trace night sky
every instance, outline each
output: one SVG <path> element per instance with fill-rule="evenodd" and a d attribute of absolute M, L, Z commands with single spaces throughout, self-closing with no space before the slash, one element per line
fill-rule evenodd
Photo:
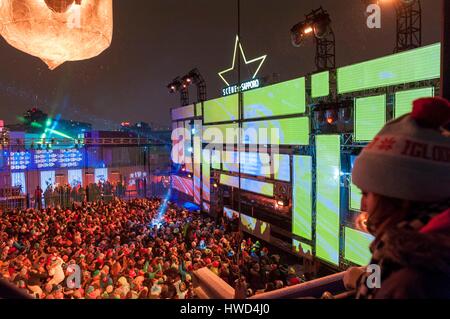
<path fill-rule="evenodd" d="M 42 61 L 12 48 L 1 37 L 0 44 L 0 117 L 8 124 L 17 123 L 17 116 L 36 105 L 53 116 L 61 114 L 63 118 L 89 122 L 99 129 L 115 129 L 121 121 L 144 121 L 160 126 L 169 124 L 171 107 L 179 106 L 179 94 L 168 95 L 166 85 L 177 76 L 182 76 L 195 67 L 199 68 L 208 83 L 208 98 L 219 97 L 223 85 L 216 72 L 230 67 L 237 28 L 237 17 L 236 0 L 114 0 L 114 33 L 112 46 L 98 57 L 86 61 L 66 63 L 54 71 L 49 71 Z M 382 28 L 378 30 L 368 29 L 366 25 L 365 5 L 362 0 L 241 0 L 241 40 L 248 59 L 267 54 L 268 58 L 260 73 L 261 77 L 277 73 L 280 80 L 288 80 L 314 71 L 314 46 L 312 41 L 301 48 L 295 48 L 291 45 L 289 31 L 293 25 L 303 19 L 305 14 L 321 5 L 328 10 L 332 18 L 337 44 L 337 65 L 341 66 L 393 53 L 395 45 L 395 12 L 391 5 L 383 6 Z M 440 0 L 423 0 L 423 45 L 439 42 L 440 37 Z M 196 98 L 196 90 L 191 88 L 191 102 Z"/>

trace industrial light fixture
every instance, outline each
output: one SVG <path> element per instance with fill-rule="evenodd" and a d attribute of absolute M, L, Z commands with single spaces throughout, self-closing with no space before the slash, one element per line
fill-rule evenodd
<path fill-rule="evenodd" d="M 207 98 L 206 83 L 203 77 L 200 72 L 196 67 L 183 77 L 182 77 L 181 81 L 186 88 L 188 87 L 192 84 L 196 85 L 197 89 L 197 101 L 200 102 L 206 101 Z"/>
<path fill-rule="evenodd" d="M 314 10 L 305 17 L 305 20 L 294 25 L 291 29 L 291 42 L 294 47 L 299 47 L 309 38 L 313 37 L 316 43 L 316 56 L 315 60 L 317 69 L 319 71 L 334 69 L 336 64 L 335 61 L 335 38 L 334 33 L 331 27 L 331 19 L 327 11 L 326 11 L 321 7 L 318 9 Z"/>
<path fill-rule="evenodd" d="M 181 106 L 185 106 L 189 104 L 189 93 L 187 88 L 187 84 L 183 82 L 183 81 L 180 77 L 176 77 L 172 82 L 167 85 L 167 90 L 168 88 L 169 93 L 173 94 L 179 92 L 180 92 L 181 100 Z"/>

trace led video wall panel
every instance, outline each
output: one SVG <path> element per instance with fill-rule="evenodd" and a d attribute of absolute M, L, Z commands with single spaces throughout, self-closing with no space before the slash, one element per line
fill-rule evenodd
<path fill-rule="evenodd" d="M 204 102 L 203 111 L 204 120 L 204 124 L 213 123 L 224 122 L 228 122 L 235 121 L 239 119 L 239 95 L 237 94 L 236 94 L 216 99 L 207 101 Z"/>
<path fill-rule="evenodd" d="M 252 235 L 265 241 L 270 242 L 270 224 L 261 221 L 255 218 L 242 214 L 240 214 L 240 219 L 242 227 L 241 229 L 246 232 Z"/>
<path fill-rule="evenodd" d="M 189 121 L 185 121 L 184 152 L 184 160 L 186 172 L 191 173 L 193 173 L 193 146 L 192 141 L 193 143 L 192 134 L 192 129 L 191 122 Z"/>
<path fill-rule="evenodd" d="M 234 220 L 235 218 L 239 218 L 240 213 L 232 209 L 225 207 L 224 208 L 224 216 L 225 216 L 230 220 Z"/>
<path fill-rule="evenodd" d="M 312 158 L 309 156 L 294 156 L 293 161 L 293 189 L 292 228 L 293 226 L 292 232 L 296 235 L 312 241 Z"/>
<path fill-rule="evenodd" d="M 241 152 L 241 173 L 256 176 L 270 178 L 271 176 L 271 164 L 270 155 L 267 153 L 245 152 Z"/>
<path fill-rule="evenodd" d="M 239 188 L 239 177 L 232 176 L 223 174 L 221 174 L 220 179 L 220 184 L 236 188 Z"/>
<path fill-rule="evenodd" d="M 56 176 L 55 171 L 44 171 L 40 172 L 40 185 L 42 190 L 44 191 L 49 187 L 54 187 L 56 182 Z"/>
<path fill-rule="evenodd" d="M 108 179 L 108 168 L 98 168 L 94 170 L 95 179 L 95 183 L 103 182 L 101 183 L 103 183 L 107 181 Z"/>
<path fill-rule="evenodd" d="M 251 119 L 298 114 L 304 114 L 306 109 L 305 77 L 297 79 L 246 92 L 243 94 L 244 112 L 244 119 Z"/>
<path fill-rule="evenodd" d="M 311 87 L 312 91 L 311 94 L 312 98 L 324 97 L 329 95 L 330 93 L 330 75 L 329 71 L 325 71 L 325 72 L 318 73 L 311 76 Z"/>
<path fill-rule="evenodd" d="M 25 173 L 21 172 L 15 172 L 11 173 L 11 183 L 12 187 L 19 188 L 20 188 L 21 192 L 21 194 L 27 194 L 26 180 Z"/>
<path fill-rule="evenodd" d="M 72 187 L 83 186 L 83 183 L 82 170 L 68 170 L 68 181 L 70 186 Z"/>
<path fill-rule="evenodd" d="M 194 188 L 193 181 L 192 179 L 174 175 L 171 176 L 172 184 L 172 189 L 174 189 L 191 197 L 194 197 Z"/>
<path fill-rule="evenodd" d="M 265 121 L 249 122 L 243 123 L 243 144 L 260 145 L 270 145 L 268 144 L 277 145 L 309 145 L 309 135 L 310 133 L 309 118 L 289 118 L 285 119 Z"/>
<path fill-rule="evenodd" d="M 222 151 L 222 156 L 223 170 L 227 172 L 239 173 L 239 156 L 237 152 L 228 151 L 224 151 L 223 153 Z"/>
<path fill-rule="evenodd" d="M 382 87 L 439 78 L 440 76 L 440 43 L 404 52 L 340 68 L 337 70 L 338 82 L 338 93 L 340 94 Z"/>
<path fill-rule="evenodd" d="M 355 141 L 360 142 L 364 142 L 371 141 L 381 129 L 382 129 L 386 122 L 386 95 L 379 95 L 381 96 L 376 96 L 364 98 L 357 98 L 355 101 Z"/>
<path fill-rule="evenodd" d="M 237 123 L 231 123 L 233 124 L 209 125 L 203 127 L 203 143 L 214 144 L 237 144 L 239 137 L 239 127 Z"/>
<path fill-rule="evenodd" d="M 32 156 L 30 152 L 28 151 L 22 151 L 20 152 L 10 152 L 9 155 L 9 164 L 12 171 L 27 170 L 31 168 L 32 166 Z"/>
<path fill-rule="evenodd" d="M 211 162 L 211 155 L 210 150 L 203 150 L 202 173 L 202 197 L 204 201 L 210 202 L 210 184 Z"/>
<path fill-rule="evenodd" d="M 195 117 L 195 112 L 194 114 L 195 108 L 195 106 L 193 105 L 188 105 L 188 106 L 172 109 L 171 113 L 171 117 L 173 121 L 182 120 Z"/>
<path fill-rule="evenodd" d="M 195 204 L 200 205 L 201 203 L 201 155 L 202 151 L 201 138 L 201 130 L 202 126 L 201 121 L 196 120 L 194 123 L 194 161 L 193 166 L 194 164 L 194 200 Z"/>
<path fill-rule="evenodd" d="M 375 237 L 367 233 L 356 230 L 346 227 L 345 230 L 344 258 L 349 261 L 358 265 L 363 266 L 368 265 L 371 259 L 371 253 L 369 248 Z"/>
<path fill-rule="evenodd" d="M 291 181 L 290 156 L 286 154 L 273 154 L 272 157 L 273 158 L 272 165 L 272 170 L 274 175 L 274 179 L 280 181 L 289 182 Z"/>
<path fill-rule="evenodd" d="M 305 255 L 308 254 L 312 255 L 313 251 L 311 246 L 307 244 L 301 242 L 297 240 L 293 239 L 292 241 L 292 245 L 293 251 L 301 255 Z"/>
<path fill-rule="evenodd" d="M 245 191 L 247 191 L 266 196 L 271 197 L 275 196 L 274 195 L 274 185 L 272 184 L 258 181 L 242 178 L 241 179 L 241 189 Z"/>
<path fill-rule="evenodd" d="M 360 211 L 361 209 L 362 191 L 355 185 L 350 181 L 350 187 L 349 191 L 350 197 L 349 203 L 350 209 L 356 211 Z M 353 172 L 353 169 L 354 163 L 357 157 L 355 156 L 351 156 L 351 168 Z"/>
<path fill-rule="evenodd" d="M 316 176 L 317 180 L 316 185 L 316 256 L 321 259 L 335 265 L 339 265 L 339 238 L 340 216 L 340 182 L 341 162 L 340 157 L 341 153 L 340 144 L 340 135 L 323 135 L 321 136 L 316 136 L 316 149 L 317 161 Z"/>
<path fill-rule="evenodd" d="M 427 97 L 434 97 L 434 88 L 430 87 L 428 88 L 416 89 L 412 90 L 396 92 L 395 97 L 395 106 L 394 110 L 395 118 L 398 118 L 402 116 L 411 112 L 412 111 L 413 103 L 416 99 Z"/>
<path fill-rule="evenodd" d="M 196 116 L 199 117 L 203 116 L 202 103 L 199 103 L 195 105 L 196 112 Z"/>
<path fill-rule="evenodd" d="M 221 157 L 221 152 L 218 150 L 212 150 L 211 153 L 211 162 L 212 168 L 217 170 L 221 170 L 221 166 L 222 162 Z"/>

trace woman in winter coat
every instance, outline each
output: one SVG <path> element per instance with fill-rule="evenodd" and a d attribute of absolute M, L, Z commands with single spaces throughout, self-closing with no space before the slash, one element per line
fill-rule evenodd
<path fill-rule="evenodd" d="M 352 175 L 352 181 L 363 191 L 362 210 L 367 214 L 366 229 L 376 237 L 371 246 L 372 256 L 371 269 L 352 268 L 346 274 L 344 282 L 348 288 L 356 288 L 358 299 L 408 299 L 429 298 L 450 299 L 450 139 L 443 128 L 450 123 L 450 103 L 446 100 L 438 98 L 427 98 L 414 101 L 413 112 L 387 124 L 371 143 L 363 151 L 356 161 Z M 377 286 L 377 271 L 380 275 Z"/>

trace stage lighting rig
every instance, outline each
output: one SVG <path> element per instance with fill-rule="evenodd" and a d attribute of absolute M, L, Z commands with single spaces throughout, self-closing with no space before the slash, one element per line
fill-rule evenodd
<path fill-rule="evenodd" d="M 315 63 L 318 72 L 333 69 L 336 67 L 335 50 L 336 52 L 335 36 L 331 26 L 331 19 L 327 11 L 321 7 L 313 11 L 305 16 L 305 20 L 298 23 L 291 28 L 291 39 L 293 47 L 299 47 L 309 38 L 313 37 L 316 44 L 316 52 Z"/>
<path fill-rule="evenodd" d="M 397 29 L 395 53 L 401 52 L 417 48 L 422 46 L 422 13 L 421 0 L 362 0 L 366 4 L 376 4 L 381 5 L 385 3 L 391 3 L 395 6 L 396 14 L 396 27 Z"/>
<path fill-rule="evenodd" d="M 206 101 L 207 97 L 206 83 L 203 77 L 197 68 L 196 68 L 192 70 L 186 75 L 181 79 L 182 83 L 188 87 L 192 84 L 196 85 L 197 89 L 197 101 L 200 102 Z"/>
<path fill-rule="evenodd" d="M 177 92 L 180 92 L 181 101 L 181 105 L 184 106 L 189 105 L 189 97 L 188 86 L 184 83 L 180 77 L 177 77 L 170 83 L 167 86 L 169 93 L 173 94 Z"/>

